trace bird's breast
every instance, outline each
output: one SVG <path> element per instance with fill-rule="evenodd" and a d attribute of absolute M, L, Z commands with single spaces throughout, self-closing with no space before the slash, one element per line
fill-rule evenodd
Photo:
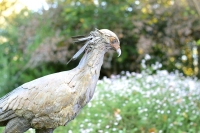
<path fill-rule="evenodd" d="M 89 73 L 85 73 L 85 74 L 74 77 L 74 78 L 71 82 L 72 85 L 73 83 L 72 91 L 73 99 L 71 105 L 66 107 L 62 109 L 63 116 L 67 116 L 65 118 L 64 125 L 66 125 L 69 121 L 73 120 L 83 107 L 92 99 L 96 86 L 97 81 L 98 79 L 98 75 L 96 74 L 92 74 L 89 70 Z M 80 82 L 75 82 L 78 81 Z"/>
<path fill-rule="evenodd" d="M 96 68 L 91 68 L 87 69 L 80 69 L 80 71 L 76 71 L 76 73 L 70 74 L 72 73 L 67 73 L 68 77 L 65 82 L 60 83 L 60 85 L 55 87 L 54 93 L 50 93 L 48 94 L 50 99 L 47 101 L 51 102 L 49 104 L 45 104 L 45 106 L 41 106 L 39 110 L 37 112 L 41 115 L 33 118 L 31 123 L 34 128 L 54 128 L 58 126 L 62 126 L 67 124 L 69 121 L 73 120 L 84 106 L 92 99 L 96 86 L 99 76 L 99 70 L 96 70 Z M 56 98 L 51 98 L 54 97 Z"/>

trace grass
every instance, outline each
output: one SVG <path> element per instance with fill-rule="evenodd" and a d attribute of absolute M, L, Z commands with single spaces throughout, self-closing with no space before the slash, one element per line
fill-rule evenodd
<path fill-rule="evenodd" d="M 123 133 L 200 133 L 200 82 L 196 79 L 182 76 L 180 73 L 169 73 L 166 71 L 159 71 L 155 74 L 150 75 L 144 71 L 141 74 L 137 73 L 122 72 L 122 76 L 113 76 L 109 79 L 105 78 L 99 81 L 95 94 L 91 102 L 85 107 L 84 107 L 79 115 L 65 127 L 60 127 L 55 130 L 55 133 L 108 133 L 112 132 Z M 29 133 L 35 133 L 32 129 Z"/>

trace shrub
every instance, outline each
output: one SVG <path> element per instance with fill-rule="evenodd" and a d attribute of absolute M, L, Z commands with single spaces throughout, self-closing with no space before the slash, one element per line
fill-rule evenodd
<path fill-rule="evenodd" d="M 101 133 L 109 132 L 134 133 L 148 132 L 155 133 L 159 133 L 184 132 L 195 133 L 200 132 L 200 127 L 197 125 L 200 121 L 200 96 L 200 82 L 196 79 L 185 77 L 181 74 L 177 72 L 173 73 L 169 73 L 166 71 L 157 71 L 156 74 L 150 75 L 143 71 L 141 74 L 137 73 L 133 73 L 125 72 L 122 74 L 125 76 L 112 76 L 112 79 L 105 78 L 99 82 L 93 99 L 82 111 L 77 118 L 67 125 L 67 127 L 62 127 L 57 129 L 55 133 L 69 133 L 74 132 L 87 133 L 91 132 L 93 133 L 97 132 Z"/>

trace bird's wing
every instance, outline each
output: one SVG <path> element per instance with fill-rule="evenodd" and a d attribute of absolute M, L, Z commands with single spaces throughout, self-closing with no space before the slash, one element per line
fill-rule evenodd
<path fill-rule="evenodd" d="M 69 70 L 71 71 L 62 72 L 45 76 L 41 78 L 32 81 L 24 84 L 6 95 L 0 99 L 0 108 L 2 112 L 6 112 L 10 110 L 14 111 L 18 115 L 28 115 L 23 117 L 31 118 L 33 114 L 36 115 L 46 115 L 60 110 L 70 104 L 71 104 L 73 98 L 72 91 L 73 93 L 72 86 L 73 86 L 70 82 L 78 72 L 78 70 L 73 70 L 75 71 Z"/>

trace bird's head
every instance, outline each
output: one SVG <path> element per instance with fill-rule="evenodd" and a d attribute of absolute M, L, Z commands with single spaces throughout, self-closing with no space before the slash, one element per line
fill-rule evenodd
<path fill-rule="evenodd" d="M 85 44 L 71 59 L 68 63 L 72 60 L 73 60 L 77 59 L 79 55 L 85 51 L 88 51 L 85 53 L 87 53 L 96 47 L 97 47 L 101 44 L 106 44 L 102 46 L 107 50 L 115 50 L 118 54 L 118 58 L 121 55 L 120 42 L 116 34 L 113 32 L 107 29 L 100 29 L 102 30 L 95 29 L 95 31 L 91 31 L 89 36 L 76 36 L 71 38 L 73 38 L 75 43 L 84 42 L 85 42 Z"/>
<path fill-rule="evenodd" d="M 107 29 L 102 29 L 98 31 L 103 34 L 103 35 L 108 37 L 109 41 L 108 45 L 106 46 L 110 49 L 113 49 L 114 50 L 118 53 L 118 57 L 121 55 L 120 42 L 116 34 L 113 32 Z"/>

